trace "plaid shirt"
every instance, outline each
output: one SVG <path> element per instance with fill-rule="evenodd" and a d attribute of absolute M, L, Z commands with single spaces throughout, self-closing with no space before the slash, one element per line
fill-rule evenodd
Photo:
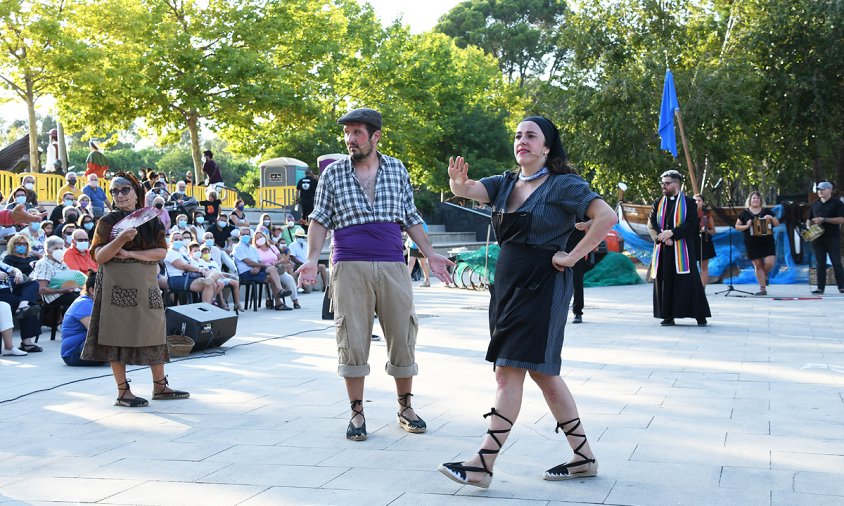
<path fill-rule="evenodd" d="M 416 209 L 413 198 L 413 191 L 408 173 L 402 162 L 397 159 L 378 153 L 380 163 L 377 171 L 375 203 L 370 204 L 363 189 L 357 180 L 350 157 L 333 163 L 326 168 L 321 176 L 317 187 L 313 211 L 309 217 L 329 229 L 342 229 L 350 226 L 376 222 L 398 222 L 405 228 L 421 225 L 423 221 Z"/>

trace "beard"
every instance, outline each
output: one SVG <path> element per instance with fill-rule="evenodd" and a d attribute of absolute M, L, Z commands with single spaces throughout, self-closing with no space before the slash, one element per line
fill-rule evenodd
<path fill-rule="evenodd" d="M 367 150 L 361 147 L 348 147 L 349 154 L 351 159 L 355 161 L 359 161 L 364 159 L 368 157 L 372 151 L 373 148 L 369 145 Z M 354 149 L 357 151 L 353 152 L 353 150 Z"/>

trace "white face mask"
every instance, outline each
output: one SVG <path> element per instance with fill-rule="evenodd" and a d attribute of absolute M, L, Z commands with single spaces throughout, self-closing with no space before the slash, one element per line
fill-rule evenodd
<path fill-rule="evenodd" d="M 65 249 L 57 249 L 52 252 L 51 255 L 54 260 L 58 262 L 62 262 L 65 253 Z"/>
<path fill-rule="evenodd" d="M 32 183 L 25 183 L 24 187 L 28 190 L 33 190 L 34 186 L 34 184 Z"/>
<path fill-rule="evenodd" d="M 296 240 L 300 245 L 303 244 L 304 244 L 305 240 L 302 238 L 297 238 Z"/>
<path fill-rule="evenodd" d="M 77 250 L 83 253 L 88 250 L 89 245 L 90 244 L 86 241 L 82 242 L 77 242 L 76 245 Z"/>
<path fill-rule="evenodd" d="M 263 238 L 259 238 L 256 240 L 256 244 L 259 246 L 264 246 L 266 243 L 266 239 L 262 237 Z"/>

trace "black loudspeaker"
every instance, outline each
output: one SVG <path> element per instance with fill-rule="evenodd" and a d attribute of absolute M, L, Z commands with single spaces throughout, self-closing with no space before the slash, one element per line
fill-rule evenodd
<path fill-rule="evenodd" d="M 195 341 L 194 351 L 198 351 L 213 347 L 219 347 L 232 337 L 236 332 L 238 318 L 236 314 L 226 311 L 207 303 L 199 303 L 195 304 L 174 306 L 166 308 L 166 327 L 168 335 L 177 334 L 189 337 Z"/>

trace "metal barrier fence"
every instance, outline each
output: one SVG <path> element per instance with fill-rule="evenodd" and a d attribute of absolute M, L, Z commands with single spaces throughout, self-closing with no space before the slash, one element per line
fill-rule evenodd
<path fill-rule="evenodd" d="M 5 203 L 14 190 L 21 186 L 22 181 L 25 176 L 32 176 L 35 180 L 35 190 L 39 202 L 47 204 L 55 204 L 59 197 L 58 192 L 66 183 L 65 177 L 60 175 L 41 173 L 24 173 L 18 174 L 6 171 L 0 171 L 0 192 Z M 269 201 L 273 204 L 264 204 L 264 208 L 280 208 L 284 206 L 292 206 L 296 200 L 296 188 L 292 186 L 268 187 L 258 188 L 254 195 L 256 202 Z M 186 194 L 200 201 L 205 200 L 207 187 L 203 186 L 189 185 L 186 189 Z M 223 208 L 233 208 L 239 194 L 232 190 L 225 190 L 221 196 Z M 109 181 L 103 178 L 99 178 L 99 186 L 108 192 Z M 83 177 L 79 175 L 76 187 L 81 190 L 87 183 Z M 167 184 L 167 191 L 173 193 L 176 189 L 176 183 Z"/>

